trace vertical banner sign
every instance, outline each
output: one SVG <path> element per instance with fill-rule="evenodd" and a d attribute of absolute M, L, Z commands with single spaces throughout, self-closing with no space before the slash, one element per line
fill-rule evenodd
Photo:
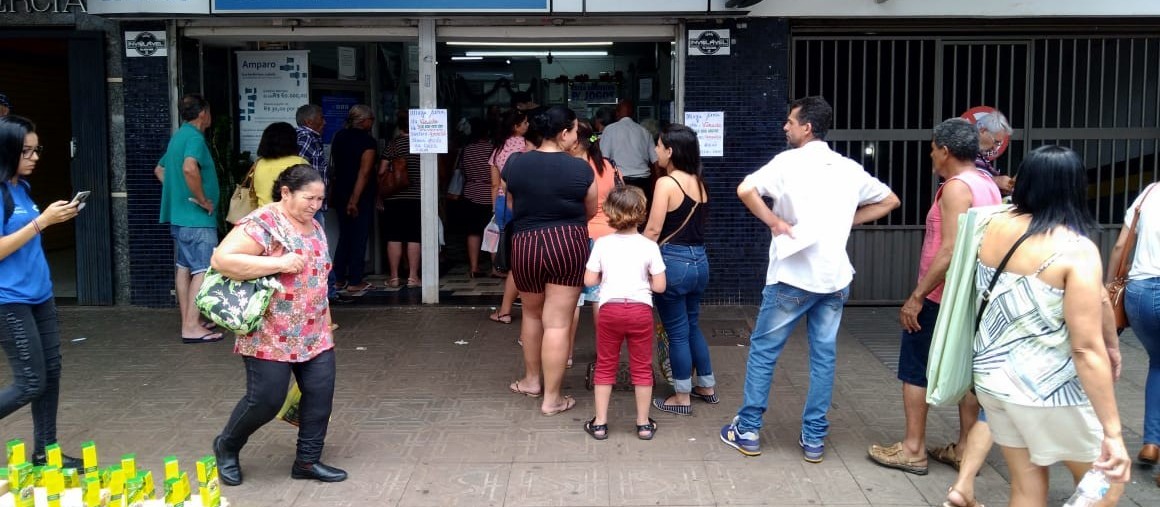
<path fill-rule="evenodd" d="M 240 151 L 247 151 L 254 157 L 263 130 L 271 123 L 282 121 L 294 124 L 296 109 L 309 102 L 308 51 L 237 51 L 239 104 L 238 115 Z"/>
<path fill-rule="evenodd" d="M 429 153 L 442 154 L 448 153 L 448 133 L 447 110 L 443 109 L 409 109 L 409 118 L 410 153 L 415 154 Z"/>
<path fill-rule="evenodd" d="M 685 124 L 697 133 L 701 155 L 705 157 L 724 157 L 724 112 L 685 112 Z"/>

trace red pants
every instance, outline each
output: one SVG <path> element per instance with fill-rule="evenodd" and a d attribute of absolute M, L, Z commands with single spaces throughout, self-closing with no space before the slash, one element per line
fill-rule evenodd
<path fill-rule="evenodd" d="M 596 345 L 597 357 L 593 384 L 598 385 L 612 385 L 616 382 L 621 344 L 627 340 L 632 383 L 636 386 L 653 386 L 652 361 L 652 350 L 654 327 L 651 305 L 635 302 L 608 302 L 600 306 Z"/>

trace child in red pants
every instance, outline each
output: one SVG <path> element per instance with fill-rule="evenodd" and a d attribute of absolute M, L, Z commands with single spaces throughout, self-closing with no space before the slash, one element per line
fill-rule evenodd
<path fill-rule="evenodd" d="M 637 437 L 651 441 L 657 428 L 656 423 L 649 416 L 653 379 L 651 366 L 653 333 L 652 292 L 664 292 L 666 285 L 665 266 L 657 244 L 638 233 L 637 228 L 646 217 L 646 200 L 642 190 L 631 185 L 610 192 L 602 207 L 616 233 L 596 240 L 586 267 L 585 282 L 587 286 L 600 285 L 596 346 L 597 356 L 594 376 L 595 416 L 584 424 L 585 431 L 599 441 L 608 438 L 607 417 L 612 388 L 616 379 L 621 344 L 627 340 L 632 381 L 635 388 Z"/>

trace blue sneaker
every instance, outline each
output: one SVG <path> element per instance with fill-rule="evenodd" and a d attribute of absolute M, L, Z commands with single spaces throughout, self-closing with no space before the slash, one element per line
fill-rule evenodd
<path fill-rule="evenodd" d="M 734 448 L 746 456 L 757 456 L 761 454 L 758 434 L 754 432 L 747 432 L 743 433 L 737 428 L 738 417 L 735 417 L 730 424 L 724 426 L 721 430 L 720 436 L 722 441 L 729 446 Z"/>
<path fill-rule="evenodd" d="M 803 452 L 803 458 L 806 462 L 815 463 L 820 463 L 823 461 L 824 449 L 824 442 L 816 445 L 807 444 L 804 440 L 804 435 L 799 435 L 799 441 L 798 443 Z"/>

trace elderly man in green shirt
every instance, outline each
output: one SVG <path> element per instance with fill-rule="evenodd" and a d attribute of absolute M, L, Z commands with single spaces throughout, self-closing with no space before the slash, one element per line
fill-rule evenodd
<path fill-rule="evenodd" d="M 180 113 L 183 123 L 171 139 L 165 153 L 155 168 L 155 174 L 162 184 L 162 196 L 159 222 L 171 224 L 171 234 L 175 242 L 176 292 L 181 314 L 181 336 L 184 344 L 221 341 L 222 334 L 206 328 L 199 319 L 199 312 L 194 302 L 208 268 L 213 251 L 218 242 L 215 208 L 220 192 L 215 166 L 203 132 L 212 122 L 210 107 L 207 101 L 199 95 L 189 93 L 180 100 Z"/>

